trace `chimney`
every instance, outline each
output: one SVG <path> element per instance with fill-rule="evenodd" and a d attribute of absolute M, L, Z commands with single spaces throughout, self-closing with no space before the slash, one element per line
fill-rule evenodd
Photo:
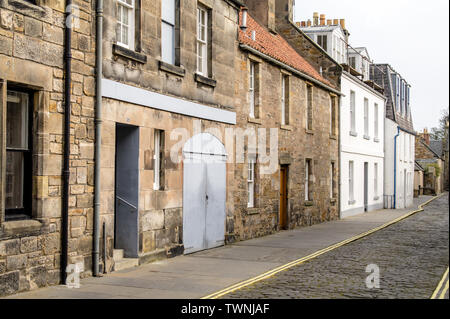
<path fill-rule="evenodd" d="M 301 25 L 302 27 L 306 27 L 306 21 L 301 21 Z"/>
<path fill-rule="evenodd" d="M 332 20 L 330 19 L 327 20 L 327 25 L 330 25 L 328 26 L 332 25 Z"/>
<path fill-rule="evenodd" d="M 343 30 L 346 30 L 345 19 L 340 19 L 340 24 Z"/>
<path fill-rule="evenodd" d="M 333 21 L 333 25 L 338 25 L 339 24 L 339 20 L 338 19 L 334 19 Z"/>
<path fill-rule="evenodd" d="M 313 20 L 314 26 L 320 25 L 319 24 L 319 14 L 318 12 L 314 12 L 313 16 Z"/>
<path fill-rule="evenodd" d="M 245 5 L 248 9 L 249 14 L 253 17 L 259 22 L 270 30 L 275 31 L 275 0 L 246 0 L 243 1 Z"/>
<path fill-rule="evenodd" d="M 307 25 L 309 28 L 312 24 L 310 19 L 308 19 L 307 24 Z"/>
<path fill-rule="evenodd" d="M 326 15 L 325 14 L 321 14 L 320 17 L 320 25 L 323 26 L 325 25 L 326 17 Z"/>
<path fill-rule="evenodd" d="M 301 22 L 295 22 L 295 24 L 299 29 L 301 26 Z"/>
<path fill-rule="evenodd" d="M 422 135 L 422 137 L 425 142 L 429 147 L 430 144 L 430 135 L 427 128 L 424 128 Z"/>

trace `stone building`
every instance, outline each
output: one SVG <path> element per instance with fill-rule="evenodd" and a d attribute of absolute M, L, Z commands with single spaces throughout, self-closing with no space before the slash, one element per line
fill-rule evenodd
<path fill-rule="evenodd" d="M 419 133 L 416 138 L 415 149 L 416 162 L 424 169 L 423 195 L 433 195 L 442 193 L 444 191 L 445 183 L 444 184 L 445 176 L 445 164 L 444 141 L 440 140 L 434 140 L 430 139 L 430 135 L 427 129 L 424 129 L 423 133 Z"/>
<path fill-rule="evenodd" d="M 246 138 L 241 145 L 245 150 L 241 163 L 236 160 L 234 186 L 234 235 L 243 240 L 266 235 L 280 230 L 315 224 L 339 218 L 338 182 L 339 178 L 339 129 L 339 78 L 340 66 L 322 52 L 313 41 L 298 29 L 292 20 L 292 1 L 248 1 L 244 3 L 248 8 L 248 12 L 242 22 L 239 34 L 240 50 L 235 63 L 236 81 L 235 89 L 237 120 L 237 126 Z M 236 144 L 236 153 L 242 150 Z M 272 144 L 272 139 L 279 142 Z"/>
<path fill-rule="evenodd" d="M 119 269 L 131 265 L 224 245 L 227 233 L 233 230 L 233 195 L 229 186 L 233 179 L 232 158 L 228 160 L 225 145 L 226 128 L 232 128 L 236 122 L 233 82 L 237 79 L 234 71 L 237 43 L 239 2 L 224 0 L 162 0 L 152 1 L 137 0 L 129 2 L 108 0 L 104 5 L 103 58 L 101 146 L 100 155 L 100 224 L 105 223 L 105 232 L 99 236 L 106 239 L 106 270 Z"/>
<path fill-rule="evenodd" d="M 90 273 L 92 246 L 93 187 L 94 147 L 95 42 L 92 36 L 95 16 L 92 10 L 93 0 L 77 1 L 70 12 L 75 16 L 72 33 L 71 52 L 72 72 L 69 78 L 71 98 L 67 99 L 64 50 L 66 23 L 64 1 L 50 0 L 0 0 L 0 9 L 0 295 L 10 294 L 60 282 L 65 264 L 84 263 L 86 274 Z M 64 187 L 63 167 L 66 162 L 70 170 L 69 187 Z M 70 139 L 70 157 L 64 160 L 66 152 L 63 143 L 65 136 Z M 70 128 L 64 125 L 65 114 L 70 115 Z M 68 205 L 68 215 L 63 219 L 64 203 Z M 63 193 L 66 188 L 69 195 L 64 202 Z M 66 100 L 71 107 L 71 112 L 67 112 Z"/>

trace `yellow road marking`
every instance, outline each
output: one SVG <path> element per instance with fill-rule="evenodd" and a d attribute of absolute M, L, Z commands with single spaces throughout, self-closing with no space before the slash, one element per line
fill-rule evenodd
<path fill-rule="evenodd" d="M 449 281 L 448 278 L 445 286 L 439 298 L 440 299 L 444 299 L 445 296 L 449 288 Z"/>
<path fill-rule="evenodd" d="M 443 193 L 418 206 L 418 209 L 402 216 L 392 221 L 368 231 L 345 240 L 318 251 L 314 253 L 276 268 L 257 276 L 233 285 L 212 294 L 203 297 L 200 299 L 216 299 L 240 289 L 271 277 L 281 272 L 310 260 L 335 249 L 365 237 L 382 229 L 386 228 L 419 212 L 424 211 L 424 207 L 436 199 L 444 195 Z"/>
<path fill-rule="evenodd" d="M 448 275 L 449 271 L 449 266 L 446 271 L 440 281 L 438 285 L 433 293 L 431 297 L 431 299 L 436 299 L 437 296 L 439 292 L 440 291 L 443 284 Z M 448 279 L 447 281 L 447 287 L 448 285 Z"/>

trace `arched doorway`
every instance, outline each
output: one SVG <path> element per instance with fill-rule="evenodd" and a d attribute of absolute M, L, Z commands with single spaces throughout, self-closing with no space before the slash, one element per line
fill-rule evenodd
<path fill-rule="evenodd" d="M 225 211 L 226 201 L 226 165 L 227 155 L 224 145 L 214 135 L 207 133 L 203 133 L 195 136 L 186 142 L 183 149 L 184 166 L 183 179 L 183 241 L 185 250 L 185 254 L 187 254 L 224 245 L 226 215 Z"/>

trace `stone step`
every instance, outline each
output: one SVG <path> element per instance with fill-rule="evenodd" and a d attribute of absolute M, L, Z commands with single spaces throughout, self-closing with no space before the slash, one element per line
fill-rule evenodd
<path fill-rule="evenodd" d="M 139 259 L 137 258 L 124 258 L 118 261 L 115 261 L 114 270 L 114 271 L 118 271 L 131 268 L 136 267 L 139 265 Z"/>
<path fill-rule="evenodd" d="M 114 249 L 113 252 L 113 257 L 114 261 L 117 261 L 115 262 L 122 260 L 124 257 L 124 250 L 122 249 Z"/>

